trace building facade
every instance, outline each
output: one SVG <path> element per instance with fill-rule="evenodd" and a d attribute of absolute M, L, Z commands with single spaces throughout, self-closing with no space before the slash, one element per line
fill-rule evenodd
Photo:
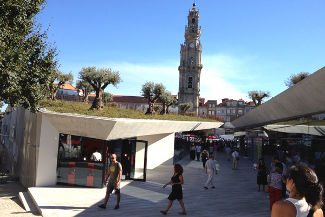
<path fill-rule="evenodd" d="M 230 122 L 254 109 L 255 105 L 251 102 L 246 102 L 242 99 L 236 100 L 225 98 L 218 105 L 217 100 L 208 100 L 206 103 L 204 107 L 202 107 L 200 113 L 204 114 L 204 113 L 208 115 L 209 116 L 214 116 L 219 120 L 225 122 Z"/>
<path fill-rule="evenodd" d="M 196 8 L 196 4 L 193 4 L 193 8 L 189 11 L 188 20 L 188 24 L 185 28 L 185 42 L 181 46 L 180 55 L 181 55 L 180 59 L 179 74 L 179 87 L 178 100 L 179 104 L 182 103 L 189 103 L 189 102 L 193 104 L 193 112 L 197 115 L 199 111 L 200 82 L 200 78 L 202 66 L 201 61 L 201 55 L 202 49 L 200 39 L 201 32 L 201 28 L 199 25 L 199 12 Z"/>

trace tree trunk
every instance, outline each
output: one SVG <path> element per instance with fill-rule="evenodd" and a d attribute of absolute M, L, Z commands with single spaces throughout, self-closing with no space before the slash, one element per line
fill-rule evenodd
<path fill-rule="evenodd" d="M 163 114 L 167 114 L 168 108 L 166 104 L 163 104 L 163 107 L 160 113 L 160 114 L 165 115 Z"/>
<path fill-rule="evenodd" d="M 85 88 L 83 91 L 84 96 L 83 97 L 83 102 L 88 103 L 88 92 Z"/>
<path fill-rule="evenodd" d="M 150 101 L 148 102 L 149 106 L 145 114 L 148 115 L 149 115 L 153 114 L 154 110 L 154 108 L 153 110 L 154 104 Z"/>
<path fill-rule="evenodd" d="M 58 89 L 57 89 L 53 91 L 53 94 L 51 98 L 53 99 L 51 100 L 55 100 L 57 97 Z"/>
<path fill-rule="evenodd" d="M 100 88 L 96 90 L 96 96 L 92 104 L 92 105 L 91 109 L 95 109 L 100 110 L 103 108 L 102 99 L 102 94 L 103 90 Z"/>

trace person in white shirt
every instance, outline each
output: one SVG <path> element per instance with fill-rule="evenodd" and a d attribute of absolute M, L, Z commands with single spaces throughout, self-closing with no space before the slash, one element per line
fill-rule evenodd
<path fill-rule="evenodd" d="M 94 161 L 102 161 L 102 155 L 98 152 L 97 148 L 93 154 L 92 154 L 90 159 Z"/>
<path fill-rule="evenodd" d="M 214 188 L 215 188 L 214 183 L 213 185 L 214 179 L 215 174 L 217 174 L 216 165 L 214 160 L 214 156 L 212 155 L 210 155 L 208 160 L 205 165 L 205 171 L 208 176 L 208 178 L 204 186 L 205 189 L 208 189 L 209 185 L 213 186 L 211 187 Z"/>
<path fill-rule="evenodd" d="M 237 169 L 239 157 L 239 154 L 236 149 L 232 154 L 233 161 L 233 165 L 232 169 Z"/>
<path fill-rule="evenodd" d="M 201 149 L 201 145 L 198 144 L 196 147 L 196 149 L 197 161 L 200 161 Z"/>

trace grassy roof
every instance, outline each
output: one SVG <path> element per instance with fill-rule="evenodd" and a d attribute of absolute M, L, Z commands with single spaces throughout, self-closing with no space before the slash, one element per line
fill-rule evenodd
<path fill-rule="evenodd" d="M 145 111 L 141 111 L 129 109 L 124 109 L 112 106 L 106 106 L 101 110 L 90 110 L 91 104 L 84 103 L 80 102 L 70 102 L 59 100 L 44 100 L 40 102 L 40 107 L 51 111 L 63 113 L 74 113 L 87 115 L 98 116 L 113 118 L 119 118 L 142 119 L 149 119 L 164 120 L 187 121 L 211 122 L 216 122 L 216 120 L 192 116 L 182 115 L 169 114 L 163 115 L 157 114 L 149 115 L 145 115 Z"/>

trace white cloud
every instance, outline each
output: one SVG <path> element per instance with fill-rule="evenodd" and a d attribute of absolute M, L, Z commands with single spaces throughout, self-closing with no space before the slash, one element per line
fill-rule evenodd
<path fill-rule="evenodd" d="M 201 74 L 201 89 L 200 96 L 211 100 L 218 100 L 220 103 L 222 98 L 230 98 L 237 99 L 242 98 L 246 100 L 246 94 L 238 90 L 238 82 L 232 82 L 233 79 L 239 80 L 243 82 L 254 78 L 249 76 L 241 77 L 240 73 L 247 65 L 249 61 L 242 59 L 237 59 L 230 56 L 222 55 L 211 55 L 209 56 L 202 56 L 203 64 L 203 68 Z M 97 64 L 97 67 L 110 67 L 115 70 L 119 70 L 122 81 L 117 88 L 110 86 L 109 85 L 107 91 L 117 95 L 140 95 L 142 85 L 147 81 L 152 81 L 156 83 L 163 83 L 172 94 L 177 94 L 179 82 L 178 62 L 169 62 L 153 64 L 136 63 L 126 62 L 107 62 L 109 63 Z"/>
<path fill-rule="evenodd" d="M 215 99 L 220 103 L 222 98 L 242 99 L 247 100 L 247 94 L 238 90 L 239 85 L 238 82 L 232 81 L 230 80 L 240 80 L 240 83 L 245 83 L 245 81 L 253 79 L 253 76 L 241 76 L 243 69 L 247 67 L 248 59 L 239 59 L 224 55 L 214 55 L 210 56 L 202 56 L 203 64 L 203 68 L 201 74 L 201 97 L 212 100 Z"/>

